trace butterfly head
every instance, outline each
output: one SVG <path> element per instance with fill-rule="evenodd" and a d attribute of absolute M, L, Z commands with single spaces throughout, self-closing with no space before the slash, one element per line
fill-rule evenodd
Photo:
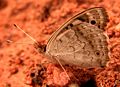
<path fill-rule="evenodd" d="M 34 47 L 38 50 L 39 53 L 45 53 L 46 49 L 46 45 L 44 44 L 38 43 L 34 43 Z"/>

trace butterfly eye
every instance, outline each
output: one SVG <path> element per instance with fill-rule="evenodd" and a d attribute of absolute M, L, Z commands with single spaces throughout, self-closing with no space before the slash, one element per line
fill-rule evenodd
<path fill-rule="evenodd" d="M 38 51 L 41 53 L 44 53 L 46 50 L 46 45 L 36 44 L 35 43 L 35 48 L 39 50 Z"/>
<path fill-rule="evenodd" d="M 95 20 L 91 20 L 91 24 L 93 25 L 97 23 L 96 22 Z"/>

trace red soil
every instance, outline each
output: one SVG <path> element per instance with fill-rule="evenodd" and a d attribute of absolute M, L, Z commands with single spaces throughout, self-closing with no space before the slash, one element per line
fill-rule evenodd
<path fill-rule="evenodd" d="M 84 87 L 87 85 L 94 85 L 91 87 L 120 87 L 120 38 L 119 40 L 120 34 L 120 11 L 119 13 L 120 5 L 120 0 L 0 0 L 0 82 L 0 87 L 60 87 L 67 86 L 71 84 L 76 83 L 80 85 L 80 87 Z M 110 38 L 109 42 L 109 46 L 111 49 L 111 55 L 110 59 L 105 68 L 83 69 L 78 69 L 80 68 L 66 66 L 65 68 L 70 77 L 70 81 L 63 70 L 60 66 L 56 66 L 52 64 L 43 64 L 46 59 L 47 58 L 44 58 L 42 54 L 36 52 L 36 51 L 32 45 L 28 45 L 33 42 L 25 35 L 20 31 L 16 29 L 13 25 L 14 23 L 21 27 L 21 28 L 34 38 L 41 43 L 46 43 L 51 34 L 52 33 L 65 21 L 77 12 L 82 11 L 88 8 L 94 7 L 98 6 L 104 7 L 107 11 L 109 16 L 110 21 L 105 29 L 107 33 Z M 9 44 L 5 41 L 11 40 L 14 42 Z M 17 44 L 20 43 L 22 44 Z"/>

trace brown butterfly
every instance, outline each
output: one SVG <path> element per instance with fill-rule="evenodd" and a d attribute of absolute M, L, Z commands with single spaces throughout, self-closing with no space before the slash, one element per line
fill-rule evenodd
<path fill-rule="evenodd" d="M 52 62 L 57 63 L 72 65 L 76 65 L 77 66 L 90 68 L 91 67 L 102 67 L 106 65 L 106 64 L 109 59 L 109 52 L 107 40 L 107 37 L 104 32 L 104 29 L 108 21 L 108 18 L 107 13 L 105 9 L 101 7 L 94 7 L 96 8 L 91 8 L 77 14 L 67 21 L 59 28 L 53 33 L 48 41 L 47 45 L 42 45 L 37 42 L 38 41 L 33 41 L 36 43 L 34 44 L 36 48 L 40 53 L 44 53 Z"/>
<path fill-rule="evenodd" d="M 52 34 L 46 46 L 42 46 L 38 44 L 36 45 L 39 52 L 43 52 L 53 61 L 51 62 L 55 61 L 55 63 L 58 63 L 58 60 L 61 64 L 78 65 L 76 66 L 87 67 L 100 67 L 105 66 L 109 58 L 109 52 L 108 48 L 107 39 L 106 35 L 104 33 L 104 29 L 108 21 L 108 18 L 107 13 L 105 9 L 101 7 L 94 7 L 96 8 L 92 8 L 79 13 L 74 16 L 66 22 L 59 28 L 58 27 L 57 31 Z"/>

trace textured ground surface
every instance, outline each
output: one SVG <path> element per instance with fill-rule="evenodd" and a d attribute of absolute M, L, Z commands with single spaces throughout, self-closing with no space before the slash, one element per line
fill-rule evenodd
<path fill-rule="evenodd" d="M 92 85 L 92 87 L 120 87 L 120 17 L 120 10 L 119 12 L 120 6 L 120 0 L 0 0 L 0 87 L 55 87 L 60 87 L 67 86 L 73 83 L 77 83 L 81 87 L 90 87 L 86 85 Z M 14 23 L 21 27 L 21 28 L 37 40 L 42 43 L 46 43 L 51 34 L 65 21 L 70 17 L 76 13 L 85 9 L 92 7 L 97 7 L 95 6 L 100 6 L 105 8 L 107 10 L 109 17 L 110 21 L 105 29 L 107 33 L 110 38 L 109 43 L 110 48 L 111 46 L 111 56 L 110 60 L 107 65 L 107 67 L 100 69 L 101 68 L 89 69 L 78 69 L 75 67 L 72 68 L 67 66 L 65 68 L 71 78 L 69 80 L 65 73 L 61 68 L 60 66 L 56 66 L 51 64 L 44 64 L 44 68 L 41 64 L 47 58 L 45 58 L 40 54 L 36 52 L 34 47 L 27 43 L 31 43 L 31 40 L 25 35 L 20 31 L 13 26 Z M 7 40 L 11 40 L 14 42 L 9 44 L 5 41 Z"/>

